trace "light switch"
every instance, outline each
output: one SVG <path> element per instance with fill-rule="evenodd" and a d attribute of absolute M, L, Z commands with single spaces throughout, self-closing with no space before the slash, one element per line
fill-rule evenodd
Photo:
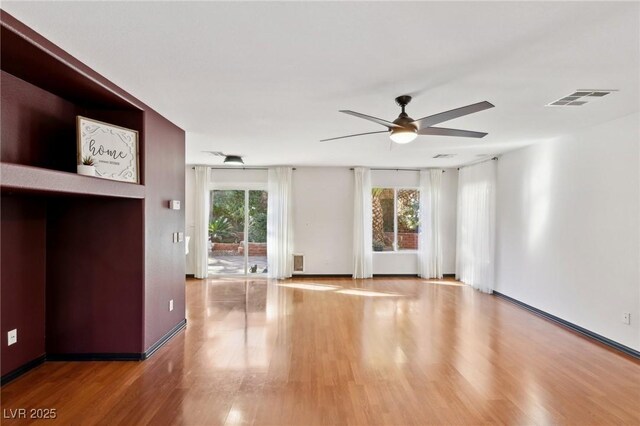
<path fill-rule="evenodd" d="M 178 233 L 172 233 L 172 241 L 173 243 L 177 243 L 178 241 Z"/>
<path fill-rule="evenodd" d="M 181 202 L 178 200 L 170 200 L 169 203 L 169 208 L 173 210 L 180 210 L 181 206 Z"/>
<path fill-rule="evenodd" d="M 178 238 L 177 236 L 178 242 L 183 242 L 184 240 L 184 233 L 182 232 L 178 232 Z"/>
<path fill-rule="evenodd" d="M 13 329 L 7 333 L 8 335 L 8 346 L 12 345 L 16 343 L 17 343 L 17 329 Z"/>

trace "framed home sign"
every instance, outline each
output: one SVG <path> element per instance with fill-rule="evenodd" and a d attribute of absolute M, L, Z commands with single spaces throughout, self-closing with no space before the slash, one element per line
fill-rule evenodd
<path fill-rule="evenodd" d="M 94 120 L 77 115 L 77 139 L 78 163 L 80 164 L 83 158 L 92 157 L 95 165 L 95 176 L 107 179 L 135 183 L 139 183 L 138 133 L 137 131 Z"/>

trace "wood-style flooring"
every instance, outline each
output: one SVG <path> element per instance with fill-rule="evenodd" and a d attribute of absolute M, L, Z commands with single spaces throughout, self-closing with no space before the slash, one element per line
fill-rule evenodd
<path fill-rule="evenodd" d="M 429 281 L 402 278 L 355 281 L 348 279 L 310 279 L 279 282 L 235 279 L 187 280 L 187 327 L 145 362 L 48 362 L 2 388 L 2 413 L 19 408 L 56 408 L 57 419 L 34 422 L 38 424 L 169 425 L 228 425 L 243 424 L 288 425 L 346 424 L 357 425 L 569 424 L 573 425 L 640 424 L 640 363 L 494 296 L 482 294 L 454 281 Z M 2 419 L 3 424 L 24 424 L 29 422 Z"/>

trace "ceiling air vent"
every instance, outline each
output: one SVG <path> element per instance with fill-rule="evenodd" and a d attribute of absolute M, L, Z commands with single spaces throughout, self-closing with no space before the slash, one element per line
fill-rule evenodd
<path fill-rule="evenodd" d="M 442 158 L 451 158 L 455 156 L 455 154 L 438 154 L 433 157 L 433 158 L 437 158 L 435 159 Z"/>
<path fill-rule="evenodd" d="M 548 104 L 546 106 L 558 107 L 573 106 L 581 106 L 593 101 L 601 98 L 613 92 L 618 91 L 615 89 L 580 89 L 566 96 Z"/>

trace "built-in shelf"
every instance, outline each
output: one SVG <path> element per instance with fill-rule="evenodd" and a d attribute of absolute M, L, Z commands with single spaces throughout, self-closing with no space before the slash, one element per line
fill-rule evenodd
<path fill-rule="evenodd" d="M 0 163 L 0 184 L 2 192 L 68 195 L 89 196 L 99 196 L 138 199 L 143 199 L 145 195 L 145 189 L 143 185 L 114 181 L 95 177 L 83 176 L 78 174 L 16 164 Z"/>

